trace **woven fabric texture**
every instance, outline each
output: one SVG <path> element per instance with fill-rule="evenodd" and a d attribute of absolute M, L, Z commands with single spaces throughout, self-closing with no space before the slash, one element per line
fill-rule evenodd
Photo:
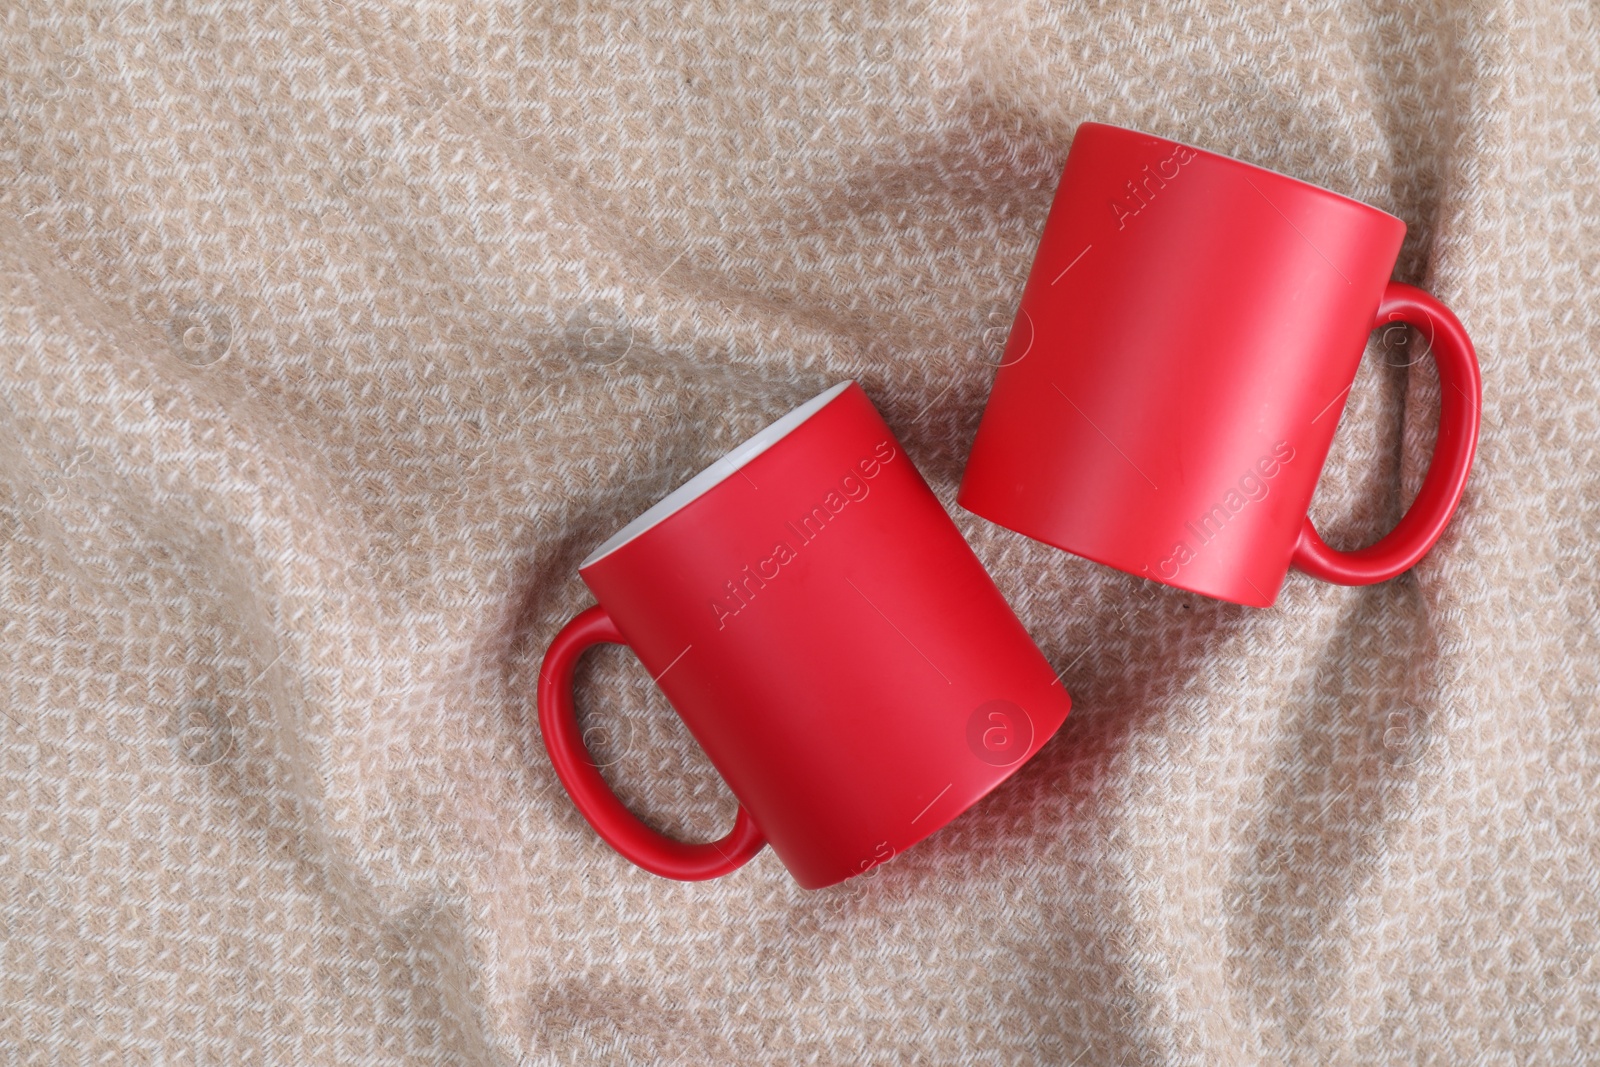
<path fill-rule="evenodd" d="M 1600 528 L 1600 92 L 1596 7 L 1576 1 L 803 4 L 11 0 L 0 25 L 0 1064 L 901 1064 L 1600 1063 L 1600 748 L 1594 547 Z M 1479 458 L 1454 525 L 1415 571 L 1380 586 L 1340 589 L 1292 574 L 1274 609 L 1237 608 L 1142 581 L 1026 540 L 955 508 L 955 490 L 1075 125 L 1092 118 L 1175 138 L 1297 176 L 1398 214 L 1410 227 L 1395 274 L 1448 302 L 1475 338 L 1486 385 Z M 1037 758 L 963 818 L 867 877 L 806 893 L 768 851 L 729 878 L 685 885 L 635 870 L 597 838 L 564 794 L 541 745 L 533 694 L 540 656 L 562 622 L 591 602 L 575 565 L 605 537 L 766 422 L 847 377 L 864 385 L 1075 697 L 1073 716 Z M 1421 480 L 1436 424 L 1437 379 L 1430 360 L 1374 337 L 1343 415 L 1312 513 L 1331 544 L 1366 544 L 1393 524 Z M 735 803 L 636 659 L 609 647 L 584 660 L 578 697 L 596 759 L 631 806 L 665 831 L 703 840 L 730 826 Z"/>

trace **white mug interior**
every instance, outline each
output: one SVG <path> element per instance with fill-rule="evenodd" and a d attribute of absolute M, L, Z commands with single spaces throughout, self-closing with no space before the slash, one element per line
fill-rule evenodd
<path fill-rule="evenodd" d="M 735 474 L 744 466 L 802 424 L 851 385 L 852 381 L 845 381 L 831 387 L 785 414 L 731 450 L 629 523 L 595 549 L 578 567 L 582 570 L 646 532 Z"/>

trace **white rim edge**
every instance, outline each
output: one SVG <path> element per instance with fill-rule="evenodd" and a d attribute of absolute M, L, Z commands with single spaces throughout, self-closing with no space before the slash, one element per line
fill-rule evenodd
<path fill-rule="evenodd" d="M 641 514 L 591 552 L 579 566 L 581 571 L 645 533 L 707 493 L 735 474 L 744 466 L 798 427 L 854 383 L 846 380 L 831 387 L 785 414 L 734 448 Z"/>

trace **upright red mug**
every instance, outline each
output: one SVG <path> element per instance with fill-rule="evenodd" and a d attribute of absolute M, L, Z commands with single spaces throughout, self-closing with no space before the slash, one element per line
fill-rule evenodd
<path fill-rule="evenodd" d="M 1424 291 L 1389 279 L 1405 233 L 1404 221 L 1370 206 L 1269 170 L 1162 138 L 1098 123 L 1083 123 L 1075 134 L 963 478 L 957 502 L 981 517 L 1089 559 L 1211 597 L 1253 606 L 1273 605 L 1290 565 L 1331 583 L 1364 584 L 1389 579 L 1414 565 L 1438 540 L 1462 496 L 1478 434 L 1482 382 L 1471 341 L 1452 312 Z M 1441 381 L 1442 406 L 1433 458 L 1416 498 L 1394 530 L 1369 547 L 1346 553 L 1325 545 L 1306 513 L 1370 331 L 1403 321 L 1417 327 L 1433 352 Z"/>
<path fill-rule="evenodd" d="M 793 410 L 702 472 L 595 549 L 578 572 L 600 603 L 576 616 L 553 640 L 541 668 L 537 697 L 541 730 L 553 766 L 580 811 L 601 836 L 633 863 L 664 877 L 694 880 L 724 875 L 751 859 L 767 842 L 803 888 L 824 887 L 874 868 L 951 821 L 1018 769 L 1062 725 L 1071 701 L 1050 666 L 859 385 L 845 381 Z M 583 649 L 597 642 L 626 643 L 654 678 L 740 803 L 734 828 L 719 841 L 691 845 L 660 834 L 643 824 L 612 794 L 582 744 L 572 699 L 573 668 Z"/>

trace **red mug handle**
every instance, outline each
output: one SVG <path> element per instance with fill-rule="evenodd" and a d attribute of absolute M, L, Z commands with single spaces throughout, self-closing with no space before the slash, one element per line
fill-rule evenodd
<path fill-rule="evenodd" d="M 1372 329 L 1377 329 L 1395 322 L 1407 322 L 1428 334 L 1440 379 L 1441 411 L 1433 454 L 1428 471 L 1412 505 L 1393 530 L 1369 547 L 1347 552 L 1329 548 L 1306 517 L 1291 559 L 1292 566 L 1322 580 L 1345 585 L 1365 585 L 1391 579 L 1416 564 L 1438 541 L 1461 499 L 1479 434 L 1482 386 L 1479 366 L 1470 340 L 1455 314 L 1429 294 L 1413 286 L 1391 281 L 1383 294 Z"/>
<path fill-rule="evenodd" d="M 584 650 L 597 643 L 626 643 L 603 607 L 596 605 L 575 616 L 554 638 L 542 663 L 537 690 L 538 715 L 544 743 L 554 768 L 575 805 L 598 834 L 629 861 L 659 876 L 688 881 L 706 880 L 729 873 L 751 860 L 767 843 L 747 811 L 740 806 L 733 829 L 720 840 L 696 844 L 682 842 L 651 829 L 630 812 L 606 784 L 581 739 L 571 690 L 576 662 Z"/>

